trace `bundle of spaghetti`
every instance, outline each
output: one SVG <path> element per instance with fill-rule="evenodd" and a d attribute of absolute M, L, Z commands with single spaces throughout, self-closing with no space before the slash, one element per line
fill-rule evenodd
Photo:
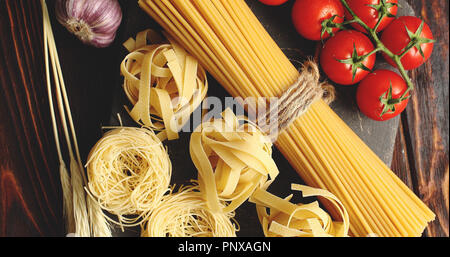
<path fill-rule="evenodd" d="M 333 221 L 331 217 L 320 207 L 317 201 L 307 204 L 295 204 L 291 203 L 292 195 L 282 199 L 268 192 L 267 189 L 271 183 L 267 183 L 264 187 L 257 189 L 249 200 L 257 205 L 257 211 L 265 236 L 270 237 L 346 237 L 349 229 L 349 219 L 348 214 L 344 206 L 334 195 L 327 191 L 296 184 L 292 184 L 292 190 L 302 192 L 302 197 L 322 197 L 334 205 L 340 214 L 339 221 Z M 269 213 L 267 211 L 268 207 Z"/>
<path fill-rule="evenodd" d="M 89 154 L 87 165 L 89 191 L 103 209 L 112 214 L 117 215 L 118 221 L 108 218 L 112 222 L 123 227 L 141 224 L 148 216 L 154 207 L 158 205 L 162 198 L 168 192 L 171 175 L 171 162 L 165 148 L 153 131 L 146 128 L 133 128 L 123 127 L 114 129 L 108 132 L 98 141 Z"/>
<path fill-rule="evenodd" d="M 164 197 L 161 202 L 153 211 L 142 230 L 141 236 L 146 237 L 235 237 L 238 230 L 238 224 L 234 220 L 234 212 L 222 213 L 214 213 L 208 208 L 204 199 L 204 195 L 200 192 L 198 185 L 181 187 L 175 194 L 172 186 L 171 192 Z"/>
<path fill-rule="evenodd" d="M 312 104 L 305 113 L 280 134 L 275 144 L 308 185 L 328 190 L 338 197 L 348 211 L 350 219 L 350 233 L 355 236 L 366 236 L 371 233 L 381 236 L 420 236 L 427 224 L 435 218 L 434 213 L 397 177 L 333 111 L 324 101 L 318 100 Z M 258 20 L 244 0 L 139 0 L 140 6 L 189 52 L 199 60 L 208 71 L 233 97 L 279 97 L 299 78 L 299 72 L 284 54 Z M 338 211 L 328 203 L 323 202 L 334 217 L 339 217 Z"/>
<path fill-rule="evenodd" d="M 157 130 L 164 130 L 162 139 L 167 138 L 171 140 L 178 138 L 178 133 L 194 111 L 201 103 L 206 95 L 208 86 L 205 70 L 198 63 L 196 59 L 191 56 L 169 36 L 166 44 L 160 35 L 151 30 L 145 30 L 137 34 L 136 39 L 131 38 L 123 44 L 130 53 L 124 59 L 121 65 L 121 72 L 124 77 L 124 89 L 127 96 L 134 107 L 129 113 L 134 120 L 144 126 Z"/>
<path fill-rule="evenodd" d="M 207 205 L 212 211 L 218 213 L 222 212 L 225 213 L 233 211 L 248 199 L 255 189 L 264 185 L 269 179 L 272 180 L 276 178 L 279 172 L 277 167 L 271 156 L 272 152 L 272 144 L 266 136 L 256 127 L 247 121 L 246 117 L 238 118 L 230 109 L 226 109 L 222 114 L 222 118 L 213 119 L 212 121 L 202 123 L 191 135 L 190 150 L 190 154 L 194 164 L 198 171 L 198 180 L 200 191 L 204 194 Z M 224 201 L 226 205 L 221 207 Z"/>
<path fill-rule="evenodd" d="M 96 236 L 111 236 L 111 232 L 107 220 L 102 217 L 103 213 L 99 205 L 87 198 L 85 192 L 84 187 L 87 183 L 86 176 L 82 165 L 75 128 L 63 74 L 59 59 L 57 48 L 47 7 L 45 0 L 41 0 L 42 11 L 43 15 L 44 51 L 48 97 L 50 108 L 50 112 L 56 147 L 59 159 L 60 173 L 63 195 L 63 212 L 66 220 L 67 232 L 81 237 Z M 70 161 L 70 177 L 62 152 L 58 130 L 58 124 L 61 124 L 65 139 Z M 49 58 L 50 59 L 52 68 L 55 87 L 53 89 L 51 85 Z M 59 112 L 60 121 L 58 122 L 56 116 L 56 112 L 53 100 L 54 96 L 56 99 L 56 105 Z"/>

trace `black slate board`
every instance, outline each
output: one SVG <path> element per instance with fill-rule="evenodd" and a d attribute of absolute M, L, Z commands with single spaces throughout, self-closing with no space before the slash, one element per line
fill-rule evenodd
<path fill-rule="evenodd" d="M 355 101 L 356 86 L 347 87 L 337 86 L 338 99 L 330 106 L 366 144 L 390 167 L 396 135 L 399 124 L 399 117 L 385 122 L 378 122 L 368 119 L 359 111 Z M 314 56 L 317 46 L 317 42 L 309 41 L 299 36 L 292 25 L 290 13 L 294 0 L 278 7 L 270 7 L 253 0 L 247 0 L 248 4 L 277 43 L 285 52 L 288 57 L 299 60 L 305 57 Z M 163 143 L 167 146 L 173 167 L 172 184 L 183 184 L 196 177 L 196 169 L 191 160 L 189 153 L 190 133 L 181 133 L 179 140 Z M 118 40 L 124 41 L 130 37 L 134 37 L 136 33 L 147 28 L 161 29 L 154 21 L 135 4 L 131 4 L 127 1 L 123 1 L 122 5 L 126 4 L 124 11 L 124 21 L 119 32 Z M 279 168 L 280 174 L 270 188 L 271 192 L 281 197 L 291 194 L 290 187 L 291 183 L 304 183 L 299 176 L 277 149 L 274 148 L 273 157 Z M 256 237 L 263 236 L 254 205 L 247 202 L 236 211 L 236 219 L 240 225 L 239 237 Z M 124 126 L 137 126 L 129 117 L 123 106 L 129 103 L 124 95 L 121 85 L 116 85 L 115 97 L 110 120 L 108 125 L 119 125 L 118 114 L 121 118 Z M 230 95 L 209 75 L 210 88 L 208 94 L 223 99 Z M 412 9 L 405 0 L 399 0 L 401 6 L 398 16 L 409 15 L 414 15 Z M 115 236 L 135 236 L 139 235 L 140 228 L 130 228 L 122 233 L 117 227 Z M 393 69 L 383 61 L 381 56 L 377 56 L 378 68 Z M 309 200 L 294 197 L 293 201 L 299 201 L 304 202 Z M 127 52 L 123 50 L 123 57 Z"/>

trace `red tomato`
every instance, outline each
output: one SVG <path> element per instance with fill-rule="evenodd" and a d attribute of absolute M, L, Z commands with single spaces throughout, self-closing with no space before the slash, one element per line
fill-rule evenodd
<path fill-rule="evenodd" d="M 409 101 L 409 93 L 402 102 L 401 98 L 408 88 L 406 83 L 401 76 L 394 72 L 389 70 L 377 70 L 366 77 L 360 84 L 357 90 L 357 103 L 361 112 L 371 119 L 378 121 L 385 121 L 391 119 L 404 111 Z"/>
<path fill-rule="evenodd" d="M 330 80 L 342 85 L 352 85 L 360 81 L 369 74 L 369 70 L 373 69 L 376 59 L 376 54 L 367 55 L 373 51 L 374 47 L 372 43 L 366 35 L 360 32 L 353 30 L 339 31 L 335 36 L 329 39 L 325 44 L 320 55 L 320 62 L 323 70 Z"/>
<path fill-rule="evenodd" d="M 339 24 L 344 21 L 344 8 L 339 0 L 297 0 L 294 5 L 292 11 L 292 19 L 295 27 L 299 34 L 305 38 L 311 40 L 319 40 L 327 38 L 332 34 L 336 33 L 340 28 L 333 27 L 326 31 L 323 31 L 322 23 L 329 23 L 326 21 L 332 21 Z"/>
<path fill-rule="evenodd" d="M 289 0 L 258 0 L 262 3 L 267 5 L 276 6 L 281 5 L 288 1 Z"/>
<path fill-rule="evenodd" d="M 401 59 L 402 64 L 406 70 L 411 70 L 420 66 L 428 60 L 432 53 L 434 45 L 433 35 L 428 25 L 419 18 L 411 16 L 402 16 L 393 21 L 384 31 L 381 37 L 381 40 L 386 47 L 392 52 L 397 55 L 400 55 L 408 45 L 413 41 L 414 45 Z M 393 60 L 384 54 L 385 59 L 392 65 L 395 67 L 397 66 Z M 406 27 L 410 32 L 406 31 Z"/>
<path fill-rule="evenodd" d="M 380 10 L 384 10 L 393 15 L 397 15 L 398 7 L 398 0 L 347 0 L 348 5 L 357 16 L 370 28 L 374 29 L 379 19 Z M 380 24 L 377 29 L 377 32 L 381 31 L 395 19 L 392 17 L 386 17 L 381 20 Z M 352 26 L 356 29 L 362 32 L 366 32 L 366 30 L 360 25 L 356 23 L 352 23 Z M 353 16 L 345 8 L 345 16 L 347 20 L 352 20 Z"/>

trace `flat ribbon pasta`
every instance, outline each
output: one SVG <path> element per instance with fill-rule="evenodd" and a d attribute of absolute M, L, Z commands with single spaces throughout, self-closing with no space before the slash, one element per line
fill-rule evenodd
<path fill-rule="evenodd" d="M 153 130 L 164 131 L 158 136 L 163 140 L 167 139 L 172 140 L 179 138 L 178 133 L 185 123 L 189 120 L 190 116 L 201 103 L 206 96 L 208 88 L 207 76 L 203 67 L 168 35 L 166 36 L 170 43 L 163 43 L 161 36 L 151 30 L 146 30 L 137 34 L 136 39 L 131 38 L 123 44 L 129 53 L 121 63 L 121 73 L 124 78 L 124 90 L 129 100 L 134 106 L 129 112 L 134 121 Z"/>
<path fill-rule="evenodd" d="M 348 236 L 349 226 L 349 217 L 347 212 L 342 203 L 332 194 L 326 190 L 318 189 L 296 184 L 292 184 L 292 190 L 302 192 L 303 197 L 319 196 L 331 202 L 338 211 L 341 221 L 333 221 L 329 214 L 322 209 L 317 201 L 309 204 L 294 204 L 290 202 L 292 195 L 284 199 L 278 197 L 270 193 L 266 190 L 270 183 L 268 183 L 263 187 L 255 190 L 254 194 L 250 197 L 249 201 L 256 204 L 257 211 L 265 236 L 270 237 L 344 237 Z"/>
<path fill-rule="evenodd" d="M 279 172 L 277 167 L 271 156 L 272 150 L 272 144 L 268 138 L 255 126 L 251 124 L 244 118 L 238 119 L 231 110 L 227 109 L 222 114 L 222 118 L 213 120 L 209 122 L 205 122 L 197 128 L 191 136 L 190 149 L 191 157 L 198 171 L 198 179 L 201 193 L 204 193 L 208 207 L 215 212 L 229 212 L 233 211 L 249 198 L 255 189 L 265 184 L 269 179 L 274 180 Z M 220 207 L 222 201 L 227 203 L 226 207 Z"/>

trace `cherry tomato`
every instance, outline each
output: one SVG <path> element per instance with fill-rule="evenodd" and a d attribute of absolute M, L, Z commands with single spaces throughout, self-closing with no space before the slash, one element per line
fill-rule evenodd
<path fill-rule="evenodd" d="M 339 0 L 297 0 L 294 5 L 292 11 L 292 19 L 295 27 L 299 34 L 305 38 L 311 40 L 319 40 L 327 38 L 332 34 L 336 33 L 339 29 L 339 28 L 332 25 L 332 22 L 339 24 L 344 21 L 344 8 Z M 323 25 L 327 24 L 333 27 L 329 28 L 324 30 Z"/>
<path fill-rule="evenodd" d="M 276 6 L 281 5 L 288 1 L 289 0 L 258 0 L 262 3 L 267 5 Z"/>
<path fill-rule="evenodd" d="M 383 12 L 389 13 L 394 16 L 397 15 L 398 7 L 398 0 L 347 0 L 348 5 L 357 16 L 370 28 L 374 29 L 379 20 L 379 15 Z M 377 29 L 377 33 L 381 31 L 394 20 L 394 17 L 384 17 L 381 21 Z M 356 29 L 362 32 L 366 32 L 366 30 L 360 25 L 356 23 L 352 23 L 352 26 Z M 345 10 L 345 16 L 347 20 L 351 20 L 354 18 L 346 8 Z"/>
<path fill-rule="evenodd" d="M 376 59 L 376 54 L 369 55 L 374 49 L 373 44 L 365 34 L 354 30 L 347 30 L 339 32 L 325 43 L 320 55 L 320 62 L 323 70 L 330 80 L 342 85 L 353 85 L 360 81 L 367 76 L 374 66 Z"/>
<path fill-rule="evenodd" d="M 433 35 L 428 25 L 419 18 L 411 16 L 403 16 L 394 20 L 383 32 L 381 38 L 382 43 L 392 52 L 397 55 L 401 55 L 409 44 L 415 45 L 400 59 L 402 64 L 406 70 L 411 70 L 420 66 L 428 60 L 432 53 L 434 45 Z M 397 66 L 393 60 L 384 54 L 385 59 L 392 65 L 397 68 Z"/>
<path fill-rule="evenodd" d="M 371 119 L 378 121 L 385 121 L 395 117 L 404 111 L 409 101 L 409 93 L 402 99 L 403 94 L 407 91 L 407 85 L 403 78 L 393 71 L 387 70 L 377 70 L 366 77 L 360 84 L 357 90 L 357 103 L 361 112 Z"/>

